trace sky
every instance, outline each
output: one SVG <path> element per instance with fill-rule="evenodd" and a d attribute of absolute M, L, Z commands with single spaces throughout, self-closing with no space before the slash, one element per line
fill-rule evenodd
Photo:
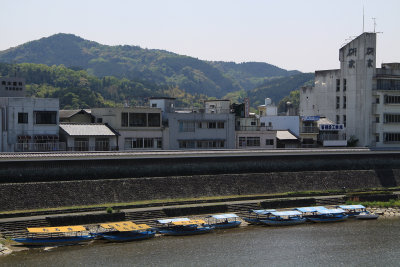
<path fill-rule="evenodd" d="M 377 64 L 384 62 L 400 62 L 400 0 L 225 0 L 64 0 L 1 0 L 0 31 L 0 51 L 58 33 L 71 33 L 86 39 L 109 45 L 136 45 L 144 48 L 165 50 L 205 60 L 243 62 L 265 62 L 289 70 L 299 70 L 303 72 L 339 68 L 338 51 L 346 42 L 363 32 L 363 6 L 364 8 L 364 31 L 369 32 L 375 31 L 372 17 L 376 18 L 376 32 L 381 32 L 377 39 Z"/>

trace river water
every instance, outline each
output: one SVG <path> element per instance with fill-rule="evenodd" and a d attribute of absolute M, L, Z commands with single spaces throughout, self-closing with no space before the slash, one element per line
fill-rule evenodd
<path fill-rule="evenodd" d="M 142 241 L 125 243 L 109 243 L 97 241 L 87 245 L 62 247 L 46 251 L 42 249 L 31 249 L 0 258 L 0 265 L 5 266 L 400 266 L 400 218 L 388 219 L 381 218 L 373 221 L 367 221 L 349 220 L 345 222 L 324 224 L 308 224 L 286 227 L 247 226 L 236 229 L 217 231 L 213 233 L 196 236 L 186 236 L 182 237 L 164 236 Z"/>

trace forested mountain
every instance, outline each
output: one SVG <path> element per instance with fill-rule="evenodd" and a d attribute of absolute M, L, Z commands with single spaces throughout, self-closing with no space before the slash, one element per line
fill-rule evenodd
<path fill-rule="evenodd" d="M 109 46 L 86 40 L 74 35 L 61 33 L 52 36 L 23 44 L 0 52 L 0 62 L 17 63 L 28 63 L 45 64 L 49 66 L 62 64 L 77 70 L 82 69 L 97 77 L 112 76 L 119 78 L 126 78 L 130 80 L 138 80 L 155 84 L 176 87 L 191 94 L 202 94 L 219 98 L 231 92 L 242 90 L 249 90 L 269 79 L 277 77 L 287 76 L 293 73 L 265 63 L 258 63 L 254 62 L 237 64 L 230 62 L 210 62 L 199 60 L 195 58 L 176 54 L 167 51 L 151 49 L 144 49 L 137 46 Z"/>
<path fill-rule="evenodd" d="M 125 103 L 131 105 L 144 105 L 148 97 L 155 96 L 168 96 L 177 98 L 177 105 L 183 107 L 195 105 L 208 98 L 204 95 L 196 94 L 192 95 L 183 91 L 176 87 L 160 86 L 144 81 L 135 81 L 124 78 L 117 78 L 113 76 L 107 76 L 100 78 L 89 74 L 84 70 L 73 70 L 62 65 L 56 66 L 49 66 L 42 64 L 25 63 L 19 64 L 14 64 L 0 63 L 0 76 L 10 76 L 15 75 L 25 78 L 26 82 L 26 86 L 27 96 L 60 98 L 60 109 L 71 109 L 114 106 L 121 106 Z"/>

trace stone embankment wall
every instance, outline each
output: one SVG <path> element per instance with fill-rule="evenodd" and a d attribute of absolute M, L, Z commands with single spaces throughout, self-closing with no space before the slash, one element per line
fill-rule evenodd
<path fill-rule="evenodd" d="M 176 176 L 166 177 L 152 177 L 136 178 L 63 181 L 19 183 L 0 183 L 0 211 L 16 210 L 81 205 L 129 202 L 141 200 L 158 199 L 190 198 L 212 196 L 245 195 L 314 190 L 374 188 L 388 186 L 395 186 L 400 184 L 400 169 L 378 170 L 342 170 L 320 171 L 280 172 L 233 174 Z"/>

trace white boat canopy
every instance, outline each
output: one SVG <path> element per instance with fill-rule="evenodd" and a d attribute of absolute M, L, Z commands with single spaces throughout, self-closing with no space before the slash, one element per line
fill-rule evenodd
<path fill-rule="evenodd" d="M 176 222 L 183 221 L 190 221 L 190 219 L 188 218 L 175 218 L 171 219 L 167 219 L 157 220 L 159 223 L 164 224 Z"/>
<path fill-rule="evenodd" d="M 327 209 L 318 211 L 320 214 L 336 214 L 345 213 L 345 210 L 341 209 Z"/>
<path fill-rule="evenodd" d="M 328 209 L 322 206 L 317 206 L 315 207 L 306 207 L 296 208 L 296 210 L 297 210 L 304 213 L 311 212 L 319 212 L 320 210 L 324 210 Z"/>
<path fill-rule="evenodd" d="M 210 216 L 216 219 L 226 219 L 232 218 L 236 218 L 240 217 L 235 214 L 218 214 L 216 215 L 212 215 Z"/>
<path fill-rule="evenodd" d="M 271 212 L 272 215 L 279 216 L 294 216 L 301 215 L 301 212 L 293 210 L 289 211 L 281 211 Z"/>
<path fill-rule="evenodd" d="M 339 207 L 343 209 L 349 210 L 358 209 L 364 209 L 366 208 L 362 205 L 340 205 Z"/>
<path fill-rule="evenodd" d="M 273 209 L 270 209 L 266 210 L 253 210 L 251 211 L 259 215 L 263 215 L 268 214 L 272 212 L 274 212 L 277 210 Z"/>

